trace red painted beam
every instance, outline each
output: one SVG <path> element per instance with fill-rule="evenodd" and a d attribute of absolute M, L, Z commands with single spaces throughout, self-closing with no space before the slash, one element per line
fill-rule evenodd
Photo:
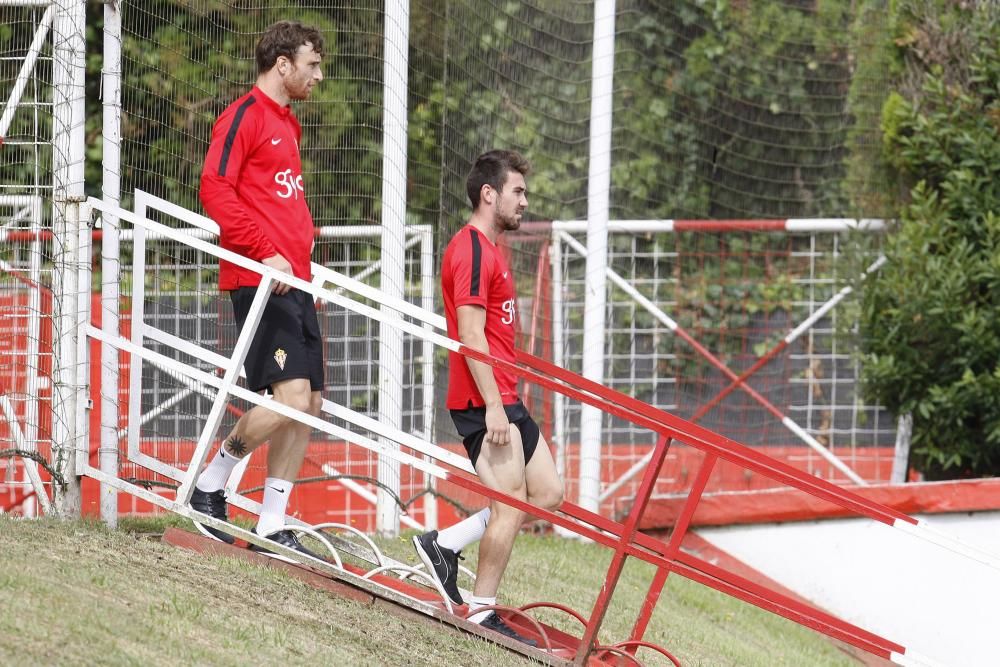
<path fill-rule="evenodd" d="M 832 503 L 793 489 L 782 488 L 747 492 L 724 492 L 704 495 L 692 520 L 692 526 L 715 526 L 857 517 L 857 513 Z M 1000 478 L 915 483 L 847 488 L 851 493 L 905 514 L 963 512 L 1000 510 Z M 670 528 L 679 519 L 687 494 L 650 499 L 639 528 L 646 531 Z"/>

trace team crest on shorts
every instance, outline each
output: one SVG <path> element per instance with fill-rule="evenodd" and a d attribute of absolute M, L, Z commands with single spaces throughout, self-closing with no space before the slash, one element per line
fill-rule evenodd
<path fill-rule="evenodd" d="M 282 349 L 278 348 L 274 354 L 274 358 L 280 369 L 282 370 L 284 369 L 287 356 L 286 352 Z"/>

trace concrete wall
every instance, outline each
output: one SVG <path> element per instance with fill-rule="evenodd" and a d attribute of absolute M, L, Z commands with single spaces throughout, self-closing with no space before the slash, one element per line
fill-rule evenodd
<path fill-rule="evenodd" d="M 1000 570 L 870 519 L 841 519 L 835 520 L 698 529 L 703 538 L 841 618 L 917 652 L 943 665 L 958 667 L 1000 666 Z M 923 516 L 932 527 L 991 554 L 1000 554 L 1000 511 Z"/>

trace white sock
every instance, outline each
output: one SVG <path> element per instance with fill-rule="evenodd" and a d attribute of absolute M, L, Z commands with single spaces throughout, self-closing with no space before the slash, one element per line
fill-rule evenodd
<path fill-rule="evenodd" d="M 236 465 L 242 460 L 225 451 L 224 443 L 219 449 L 214 457 L 201 473 L 196 483 L 196 488 L 204 492 L 210 493 L 223 489 Z"/>
<path fill-rule="evenodd" d="M 487 507 L 482 510 L 451 526 L 439 532 L 437 540 L 439 546 L 455 551 L 460 551 L 468 545 L 481 539 L 485 532 L 491 513 L 491 508 Z"/>
<path fill-rule="evenodd" d="M 293 482 L 275 478 L 267 477 L 264 484 L 264 494 L 261 513 L 257 524 L 256 531 L 258 535 L 266 536 L 280 529 L 286 522 L 286 509 L 290 494 L 293 487 Z"/>
<path fill-rule="evenodd" d="M 477 613 L 473 613 L 478 609 L 488 606 L 496 605 L 496 597 L 480 597 L 474 595 L 470 597 L 469 604 L 470 614 L 467 619 L 475 623 L 480 623 L 493 613 L 494 610 L 491 609 Z"/>

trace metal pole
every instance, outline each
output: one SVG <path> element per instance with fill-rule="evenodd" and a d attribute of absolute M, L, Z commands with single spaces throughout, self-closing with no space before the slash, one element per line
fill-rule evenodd
<path fill-rule="evenodd" d="M 550 246 L 550 254 L 552 293 L 552 311 L 553 363 L 559 367 L 565 367 L 564 355 L 566 344 L 564 337 L 562 239 L 560 233 L 553 230 Z M 559 392 L 553 392 L 553 445 L 556 450 L 557 473 L 565 479 L 566 471 L 565 396 Z"/>
<path fill-rule="evenodd" d="M 77 297 L 78 276 L 76 270 L 79 236 L 73 231 L 79 220 L 77 203 L 61 198 L 54 203 L 55 221 L 53 283 L 53 351 L 52 376 L 53 396 L 52 449 L 53 465 L 65 482 L 65 487 L 55 486 L 54 493 L 56 511 L 67 517 L 79 516 L 81 497 L 76 461 L 76 449 L 78 445 L 76 395 L 77 339 L 80 333 L 76 328 L 79 303 Z"/>
<path fill-rule="evenodd" d="M 81 476 L 89 465 L 90 444 L 89 415 L 92 405 L 89 395 L 90 385 L 89 380 L 90 354 L 89 339 L 84 332 L 91 319 L 92 249 L 90 223 L 92 219 L 92 210 L 88 202 L 74 202 L 77 223 L 68 229 L 76 229 L 77 243 L 73 266 L 77 282 L 76 296 L 77 300 L 74 329 L 76 333 L 77 349 L 76 356 L 77 360 L 74 385 L 75 429 L 77 436 L 75 449 L 77 474 Z"/>
<path fill-rule="evenodd" d="M 43 260 L 40 234 L 43 223 L 42 198 L 33 196 L 31 206 L 31 231 L 36 233 L 31 242 L 29 259 L 28 330 L 26 370 L 27 376 L 27 400 L 25 406 L 25 438 L 29 444 L 37 450 L 39 431 L 39 420 L 43 379 L 39 353 L 41 340 L 41 323 L 44 316 L 42 299 L 43 289 L 41 276 Z M 49 513 L 51 509 L 48 499 L 39 497 L 44 512 Z M 25 461 L 26 468 L 29 463 Z"/>
<path fill-rule="evenodd" d="M 894 455 L 890 481 L 894 484 L 905 484 L 909 463 L 909 455 L 913 421 L 911 412 L 899 416 L 897 423 L 897 431 L 894 451 Z"/>
<path fill-rule="evenodd" d="M 70 17 L 73 65 L 70 70 L 72 122 L 70 140 L 69 184 L 74 218 L 67 222 L 67 232 L 76 236 L 71 266 L 76 282 L 74 291 L 77 303 L 74 313 L 74 333 L 76 340 L 76 361 L 74 377 L 74 449 L 76 456 L 76 473 L 79 477 L 88 463 L 90 438 L 88 417 L 91 406 L 89 395 L 89 342 L 85 332 L 90 319 L 92 273 L 91 208 L 86 200 L 84 184 L 85 178 L 85 125 L 86 111 L 85 86 L 86 64 L 86 0 L 75 0 L 70 9 Z M 78 513 L 82 505 L 78 501 L 74 509 Z"/>
<path fill-rule="evenodd" d="M 385 6 L 383 144 L 382 183 L 381 290 L 389 296 L 402 299 L 404 291 L 406 201 L 407 111 L 409 8 L 408 0 L 390 0 Z M 379 323 L 379 418 L 382 423 L 400 429 L 402 421 L 403 336 L 399 329 Z M 395 536 L 399 531 L 399 508 L 390 491 L 380 486 L 378 493 L 376 528 L 380 535 Z M 400 470 L 398 459 L 388 456 L 379 456 L 378 481 L 399 496 Z M 397 318 L 399 313 L 383 304 L 380 310 Z M 383 439 L 383 445 L 398 449 L 396 442 Z"/>
<path fill-rule="evenodd" d="M 103 103 L 103 163 L 102 186 L 104 203 L 117 208 L 120 203 L 121 179 L 120 173 L 121 123 L 121 105 L 120 101 L 122 68 L 121 45 L 121 23 L 120 4 L 106 3 L 104 7 L 104 44 L 102 81 Z M 117 347 L 104 342 L 101 346 L 101 383 L 100 387 L 101 415 L 99 466 L 101 471 L 111 477 L 118 477 L 119 430 L 119 375 L 120 355 Z M 119 222 L 116 216 L 105 213 L 102 217 L 103 229 L 101 263 L 102 287 L 102 331 L 109 336 L 117 337 L 119 333 L 120 307 L 120 253 Z M 102 520 L 111 528 L 117 527 L 118 509 L 117 491 L 113 486 L 101 483 L 100 510 Z"/>
<path fill-rule="evenodd" d="M 592 73 L 592 96 L 590 124 L 590 147 L 588 185 L 588 215 L 582 374 L 586 378 L 599 383 L 603 382 L 606 327 L 606 281 L 608 226 L 610 197 L 611 139 L 612 128 L 615 13 L 615 0 L 598 0 L 595 4 Z M 581 436 L 579 504 L 587 510 L 598 512 L 601 474 L 602 411 L 594 406 L 584 405 L 581 410 Z"/>
<path fill-rule="evenodd" d="M 53 214 L 54 238 L 53 315 L 55 345 L 53 367 L 53 457 L 66 482 L 66 488 L 56 489 L 56 506 L 63 516 L 79 516 L 81 499 L 75 452 L 86 440 L 79 431 L 87 432 L 85 424 L 78 423 L 80 389 L 78 385 L 79 287 L 80 202 L 84 201 L 85 97 L 85 0 L 65 0 L 57 9 L 53 22 Z"/>
<path fill-rule="evenodd" d="M 551 235 L 549 260 L 551 268 L 551 301 L 553 346 L 552 347 L 552 362 L 561 369 L 565 363 L 564 353 L 566 349 L 563 292 L 564 288 L 562 235 L 553 228 Z M 553 403 L 552 445 L 555 449 L 555 460 L 558 474 L 563 480 L 567 479 L 566 396 L 560 392 L 556 391 L 552 393 Z M 554 530 L 557 535 L 564 537 L 578 537 L 573 531 L 555 524 Z"/>
<path fill-rule="evenodd" d="M 434 346 L 427 338 L 421 342 L 422 372 L 423 439 L 429 442 L 433 440 L 435 389 L 434 364 Z M 420 232 L 421 272 L 421 305 L 426 311 L 434 310 L 434 289 L 435 283 L 433 245 L 433 231 L 429 229 Z M 424 501 L 424 525 L 427 531 L 438 528 L 438 501 L 436 495 L 428 492 Z M 433 491 L 436 485 L 434 476 L 426 473 L 425 480 L 428 489 Z M 424 328 L 430 331 L 434 330 L 431 324 L 425 323 Z"/>

